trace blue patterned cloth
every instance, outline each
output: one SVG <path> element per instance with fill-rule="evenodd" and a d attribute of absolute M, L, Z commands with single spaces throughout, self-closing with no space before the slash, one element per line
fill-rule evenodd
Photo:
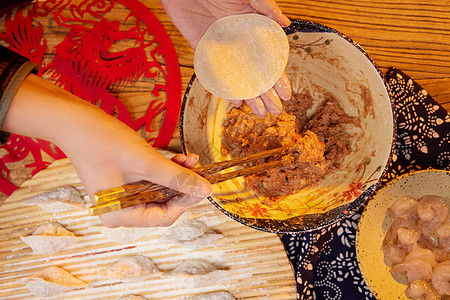
<path fill-rule="evenodd" d="M 323 299 L 342 300 L 376 299 L 365 282 L 358 265 L 355 246 L 357 226 L 364 206 L 348 218 L 322 229 L 304 234 L 292 235 L 283 235 L 282 240 L 288 257 L 294 267 L 297 284 L 297 299 Z M 450 114 L 435 101 L 426 91 L 400 70 L 391 67 L 385 76 L 389 91 L 394 102 L 397 116 L 397 138 L 393 158 L 387 176 L 382 180 L 386 182 L 400 175 L 416 170 L 431 168 L 450 170 Z M 367 192 L 359 196 L 368 198 Z"/>

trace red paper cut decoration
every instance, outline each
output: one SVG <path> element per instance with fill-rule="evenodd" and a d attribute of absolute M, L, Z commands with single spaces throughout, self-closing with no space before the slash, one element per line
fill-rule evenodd
<path fill-rule="evenodd" d="M 39 75 L 48 77 L 57 85 L 78 96 L 98 106 L 109 114 L 116 117 L 136 131 L 143 128 L 148 133 L 152 133 L 151 125 L 157 115 L 164 114 L 157 136 L 147 140 L 157 147 L 166 148 L 176 127 L 181 103 L 181 75 L 175 50 L 166 31 L 150 10 L 138 0 L 87 0 L 81 1 L 49 0 L 44 2 L 37 1 L 31 5 L 19 7 L 17 11 L 12 9 L 6 13 L 4 24 L 5 31 L 0 33 L 0 39 L 7 43 L 10 49 L 26 57 L 40 66 Z M 24 167 L 32 168 L 33 175 L 47 167 L 51 162 L 42 160 L 43 152 L 53 159 L 65 158 L 64 153 L 49 142 L 12 134 L 7 144 L 1 147 L 8 153 L 0 159 L 1 174 L 0 181 L 0 192 L 9 196 L 17 187 L 9 182 L 10 172 L 5 164 L 21 161 L 31 154 L 34 162 Z M 160 83 L 156 84 L 148 96 L 148 107 L 145 114 L 134 119 L 124 103 L 111 93 L 111 89 L 133 84 L 143 78 L 157 78 Z M 48 37 L 53 33 L 46 33 L 42 20 L 54 20 L 60 29 L 68 33 L 53 49 L 48 49 Z M 118 50 L 113 50 L 114 45 L 125 40 L 134 40 L 134 46 Z M 114 16 L 115 9 L 130 11 L 124 20 L 119 21 Z M 160 101 L 164 93 L 166 101 Z"/>

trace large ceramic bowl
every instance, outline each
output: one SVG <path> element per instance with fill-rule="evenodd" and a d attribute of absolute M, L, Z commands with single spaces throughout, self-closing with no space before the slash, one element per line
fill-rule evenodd
<path fill-rule="evenodd" d="M 368 285 L 377 299 L 384 300 L 398 299 L 401 300 L 407 300 L 408 298 L 405 293 L 407 286 L 406 278 L 399 276 L 394 278 L 389 271 L 390 268 L 385 264 L 384 253 L 382 249 L 384 240 L 386 233 L 394 220 L 387 215 L 387 210 L 399 197 L 408 196 L 418 199 L 426 195 L 433 195 L 442 197 L 449 208 L 450 206 L 450 171 L 438 170 L 425 170 L 404 175 L 390 182 L 375 193 L 369 201 L 363 212 L 359 222 L 356 241 L 356 246 L 358 261 L 363 275 Z"/>
<path fill-rule="evenodd" d="M 261 196 L 256 196 L 254 192 L 245 188 L 244 179 L 239 178 L 215 185 L 213 195 L 210 199 L 212 203 L 230 217 L 244 224 L 260 230 L 279 233 L 289 233 L 309 231 L 331 224 L 351 214 L 359 207 L 378 184 L 385 171 L 390 159 L 395 135 L 395 123 L 393 115 L 393 106 L 381 73 L 363 49 L 344 35 L 328 27 L 319 24 L 296 20 L 285 30 L 290 44 L 290 54 L 286 71 L 292 86 L 293 94 L 308 90 L 318 103 L 323 100 L 326 93 L 332 94 L 347 114 L 359 118 L 361 126 L 346 126 L 345 130 L 350 136 L 351 153 L 345 157 L 340 169 L 326 177 L 318 186 L 303 189 L 298 193 L 284 197 L 277 205 L 269 206 L 262 203 Z M 193 152 L 200 155 L 200 163 L 204 164 L 229 159 L 221 153 L 223 128 L 222 123 L 227 113 L 232 107 L 229 101 L 216 97 L 205 90 L 194 75 L 186 91 L 183 103 L 180 125 L 182 146 L 185 153 Z"/>

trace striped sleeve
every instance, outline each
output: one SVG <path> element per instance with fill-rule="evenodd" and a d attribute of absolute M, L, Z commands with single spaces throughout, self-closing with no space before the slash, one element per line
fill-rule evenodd
<path fill-rule="evenodd" d="M 39 69 L 38 65 L 29 61 L 28 59 L 12 51 L 5 47 L 0 46 L 0 129 L 2 128 L 4 119 L 6 115 L 12 100 L 24 79 L 31 73 L 37 73 Z M 1 130 L 0 135 L 0 143 L 3 144 L 8 140 L 10 134 Z"/>

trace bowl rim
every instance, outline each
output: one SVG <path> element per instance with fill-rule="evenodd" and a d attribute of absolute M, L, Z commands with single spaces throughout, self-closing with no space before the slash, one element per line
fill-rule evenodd
<path fill-rule="evenodd" d="M 391 147 L 388 158 L 378 180 L 351 202 L 332 209 L 324 213 L 305 215 L 291 219 L 283 220 L 261 219 L 255 219 L 245 218 L 234 214 L 226 210 L 218 203 L 211 196 L 207 197 L 210 202 L 227 216 L 244 225 L 255 229 L 271 233 L 284 234 L 296 234 L 309 232 L 321 229 L 334 224 L 354 214 L 360 207 L 366 203 L 373 193 L 379 188 L 391 165 L 392 158 L 395 151 L 395 145 L 397 137 L 397 116 L 395 106 L 384 75 L 376 63 L 360 45 L 344 34 L 332 28 L 322 24 L 311 21 L 298 19 L 292 19 L 290 25 L 284 29 L 286 36 L 297 32 L 306 33 L 333 33 L 344 39 L 361 52 L 372 65 L 378 74 L 385 88 L 390 103 L 393 120 Z M 179 120 L 180 138 L 182 153 L 187 155 L 186 145 L 184 137 L 184 113 L 189 93 L 196 78 L 195 72 L 191 78 L 186 88 L 182 101 Z M 315 227 L 299 225 L 305 217 L 324 216 L 335 212 L 340 211 L 336 217 L 328 219 Z M 297 226 L 293 228 L 289 225 L 288 227 L 282 225 L 288 220 Z M 255 222 L 259 224 L 254 225 Z"/>

